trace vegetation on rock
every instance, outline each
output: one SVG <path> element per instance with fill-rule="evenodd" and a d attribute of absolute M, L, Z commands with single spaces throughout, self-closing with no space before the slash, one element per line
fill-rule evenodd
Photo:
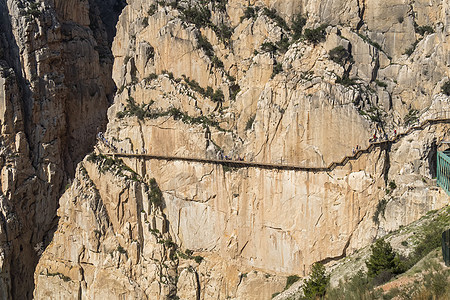
<path fill-rule="evenodd" d="M 304 299 L 312 299 L 310 300 L 321 298 L 325 296 L 328 285 L 330 280 L 330 276 L 326 274 L 325 267 L 321 263 L 316 263 L 312 265 L 312 269 L 308 281 L 307 279 L 302 288 L 304 295 Z"/>

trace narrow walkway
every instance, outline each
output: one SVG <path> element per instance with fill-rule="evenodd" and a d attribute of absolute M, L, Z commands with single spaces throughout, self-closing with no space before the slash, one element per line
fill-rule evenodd
<path fill-rule="evenodd" d="M 195 157 L 170 156 L 164 155 L 140 154 L 133 154 L 113 152 L 102 154 L 109 156 L 120 157 L 137 158 L 170 161 L 180 161 L 195 162 L 209 164 L 218 164 L 229 167 L 238 168 L 250 167 L 264 169 L 290 170 L 297 171 L 320 172 L 328 172 L 332 171 L 339 166 L 344 166 L 351 160 L 357 160 L 362 154 L 369 153 L 377 148 L 385 148 L 389 145 L 395 143 L 415 130 L 422 130 L 427 126 L 442 123 L 450 123 L 450 112 L 443 111 L 433 115 L 433 118 L 428 119 L 417 125 L 411 126 L 407 131 L 398 134 L 392 139 L 383 140 L 375 142 L 371 142 L 367 148 L 358 150 L 351 156 L 346 156 L 339 162 L 333 162 L 327 167 L 308 167 L 289 164 L 281 164 L 243 161 L 235 160 L 227 160 L 211 159 Z M 106 144 L 110 149 L 111 149 L 110 145 Z M 101 138 L 100 141 L 104 142 Z"/>

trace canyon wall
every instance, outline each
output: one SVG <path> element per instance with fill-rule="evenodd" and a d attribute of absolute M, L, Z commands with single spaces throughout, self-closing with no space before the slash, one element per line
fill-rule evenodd
<path fill-rule="evenodd" d="M 18 0 L 4 3 L 2 50 L 2 115 L 3 163 L 2 176 L 3 242 L 2 291 L 6 298 L 29 297 L 18 292 L 23 274 L 32 274 L 38 256 L 40 261 L 34 273 L 36 299 L 125 299 L 270 299 L 272 294 L 283 289 L 288 274 L 306 275 L 312 263 L 334 261 L 372 242 L 376 238 L 416 220 L 428 211 L 448 204 L 448 195 L 435 187 L 433 162 L 439 142 L 449 135 L 447 121 L 432 123 L 364 153 L 344 165 L 325 171 L 290 171 L 274 169 L 239 168 L 210 163 L 104 156 L 112 147 L 98 141 L 95 152 L 82 159 L 91 148 L 97 131 L 103 131 L 106 108 L 116 85 L 117 91 L 109 111 L 105 139 L 120 152 L 215 159 L 222 155 L 247 161 L 323 168 L 352 154 L 357 145 L 366 150 L 374 133 L 379 138 L 405 132 L 417 121 L 450 117 L 449 97 L 440 89 L 449 79 L 450 5 L 444 1 L 339 1 L 329 2 L 311 1 L 149 1 L 129 0 L 113 29 L 114 20 L 104 3 L 98 6 L 92 1 L 53 1 L 22 4 L 23 14 Z M 22 290 L 31 293 L 33 281 L 25 276 L 28 288 Z M 123 3 L 118 1 L 112 6 L 118 15 Z M 57 198 L 63 193 L 56 217 Z M 381 201 L 386 203 L 384 211 L 378 209 Z M 48 234 L 56 223 L 56 233 Z"/>
<path fill-rule="evenodd" d="M 108 43 L 105 28 L 99 16 L 99 11 L 94 1 L 4 1 L 0 2 L 0 77 L 1 183 L 1 263 L 0 298 L 5 299 L 31 299 L 34 285 L 33 274 L 39 256 L 50 241 L 57 224 L 56 210 L 59 198 L 75 173 L 76 164 L 92 149 L 97 131 L 106 126 L 106 110 L 113 97 L 115 85 L 111 78 L 113 58 Z"/>

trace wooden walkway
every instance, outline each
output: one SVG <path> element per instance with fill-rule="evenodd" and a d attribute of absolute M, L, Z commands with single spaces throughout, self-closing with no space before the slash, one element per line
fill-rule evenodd
<path fill-rule="evenodd" d="M 120 153 L 116 152 L 104 153 L 103 154 L 108 156 L 149 160 L 180 161 L 193 162 L 207 164 L 217 164 L 234 168 L 255 168 L 266 169 L 287 170 L 313 172 L 330 172 L 339 166 L 345 166 L 350 161 L 359 159 L 362 154 L 369 153 L 376 148 L 386 149 L 390 145 L 397 142 L 404 137 L 416 130 L 422 130 L 427 126 L 442 123 L 450 123 L 450 112 L 439 112 L 436 118 L 428 119 L 417 125 L 410 127 L 406 132 L 398 134 L 392 139 L 371 142 L 369 146 L 365 149 L 360 149 L 350 156 L 345 156 L 340 162 L 333 162 L 326 167 L 310 167 L 287 164 L 266 163 L 258 162 L 253 162 L 234 160 L 227 160 L 211 159 L 195 157 L 170 156 L 166 155 L 138 154 Z"/>

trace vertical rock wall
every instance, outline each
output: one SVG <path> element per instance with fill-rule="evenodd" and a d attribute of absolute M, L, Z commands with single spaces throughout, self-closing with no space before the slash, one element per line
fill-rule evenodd
<path fill-rule="evenodd" d="M 408 129 L 408 121 L 425 120 L 437 112 L 450 110 L 448 96 L 441 92 L 441 86 L 448 78 L 448 25 L 444 17 L 448 8 L 446 3 L 341 1 L 210 1 L 197 7 L 197 1 L 136 1 L 130 1 L 120 17 L 112 47 L 115 58 L 113 77 L 118 87 L 114 103 L 108 111 L 109 123 L 104 137 L 120 151 L 168 156 L 216 158 L 221 154 L 251 161 L 321 167 L 340 161 L 358 145 L 365 149 L 374 133 L 392 136 Z M 61 199 L 60 221 L 52 243 L 45 251 L 36 269 L 36 298 L 44 298 L 56 291 L 64 298 L 118 298 L 122 297 L 156 299 L 267 299 L 284 287 L 286 275 L 306 275 L 312 263 L 338 260 L 392 230 L 416 220 L 427 211 L 448 205 L 448 196 L 433 185 L 433 167 L 430 163 L 439 141 L 448 134 L 449 126 L 445 122 L 427 126 L 391 143 L 378 147 L 329 172 L 299 172 L 280 170 L 243 169 L 175 160 L 107 157 L 98 153 L 112 151 L 103 143 L 79 165 L 74 183 Z M 316 43 L 304 35 L 298 40 L 293 39 L 294 32 L 282 24 L 284 19 L 290 26 L 296 13 L 307 16 L 305 27 L 322 36 Z M 343 50 L 348 59 L 331 54 L 338 49 Z M 422 32 L 426 24 L 434 28 L 429 32 Z M 403 54 L 417 40 L 410 54 Z M 313 31 L 328 22 L 322 31 Z M 379 203 L 386 203 L 383 211 Z"/>
<path fill-rule="evenodd" d="M 0 250 L 2 254 L 0 291 L 2 299 L 31 299 L 34 284 L 32 275 L 39 256 L 50 241 L 57 222 L 56 211 L 58 200 L 74 173 L 76 165 L 94 144 L 96 132 L 106 124 L 106 110 L 112 98 L 115 87 L 111 74 L 113 58 L 109 47 L 107 34 L 95 1 L 6 1 L 0 1 L 0 45 L 1 157 L 1 243 Z"/>

